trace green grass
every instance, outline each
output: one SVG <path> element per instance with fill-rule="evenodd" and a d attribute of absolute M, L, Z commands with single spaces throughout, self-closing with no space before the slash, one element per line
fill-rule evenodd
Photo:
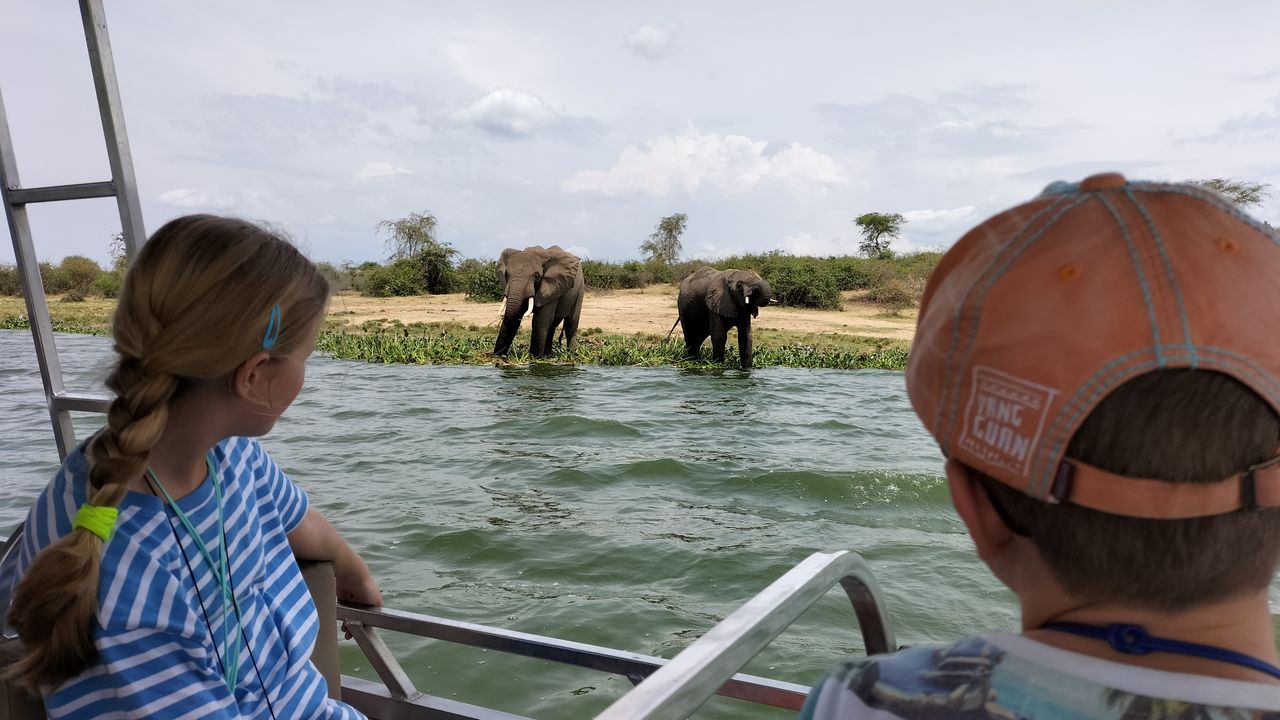
<path fill-rule="evenodd" d="M 317 351 L 339 359 L 398 364 L 529 364 L 527 326 L 517 339 L 508 358 L 491 357 L 497 329 L 450 323 L 416 323 L 406 326 L 398 321 L 372 320 L 352 329 L 341 319 L 330 318 L 317 340 Z M 778 366 L 808 368 L 903 370 L 906 366 L 907 342 L 845 334 L 818 334 L 766 329 L 755 331 L 754 367 Z M 714 368 L 721 366 L 710 362 L 710 341 L 704 344 L 702 361 L 684 361 L 679 332 L 668 341 L 662 336 L 647 334 L 628 336 L 603 332 L 598 328 L 586 328 L 578 336 L 578 347 L 573 354 L 560 350 L 552 357 L 535 362 L 613 366 Z M 50 302 L 50 313 L 55 332 L 109 336 L 114 300 L 90 300 L 83 302 Z M 30 330 L 22 299 L 0 296 L 0 330 Z M 726 366 L 737 367 L 736 333 L 731 333 L 726 351 Z"/>

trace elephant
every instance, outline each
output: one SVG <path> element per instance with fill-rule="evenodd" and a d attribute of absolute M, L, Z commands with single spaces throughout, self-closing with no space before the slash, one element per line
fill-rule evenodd
<path fill-rule="evenodd" d="M 680 283 L 677 303 L 679 315 L 677 322 L 683 326 L 687 359 L 698 358 L 703 341 L 710 335 L 712 343 L 712 359 L 717 362 L 723 362 L 728 330 L 732 327 L 737 327 L 740 361 L 742 369 L 749 369 L 752 365 L 751 319 L 758 316 L 759 308 L 772 302 L 772 291 L 768 283 L 756 271 L 731 269 L 721 270 L 703 266 L 688 276 Z"/>
<path fill-rule="evenodd" d="M 493 353 L 497 356 L 506 355 L 518 331 L 522 318 L 529 308 L 529 300 L 533 301 L 531 352 L 532 357 L 543 357 L 551 353 L 556 327 L 563 321 L 563 331 L 567 349 L 575 349 L 585 285 L 580 259 L 557 246 L 547 248 L 535 246 L 519 250 L 510 247 L 502 252 L 497 267 L 498 276 L 504 285 L 504 313 Z"/>

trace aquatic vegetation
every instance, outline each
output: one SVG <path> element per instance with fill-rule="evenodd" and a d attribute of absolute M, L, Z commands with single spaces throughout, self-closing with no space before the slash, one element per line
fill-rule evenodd
<path fill-rule="evenodd" d="M 513 347 L 507 358 L 495 358 L 490 354 L 495 337 L 491 334 L 448 328 L 426 326 L 414 329 L 393 327 L 363 332 L 330 329 L 323 331 L 317 340 L 317 350 L 337 358 L 396 364 L 526 364 L 532 362 L 527 347 Z M 550 357 L 536 362 L 614 366 L 716 368 L 737 365 L 736 347 L 727 348 L 725 365 L 683 359 L 683 343 L 677 339 L 665 340 L 651 335 L 629 336 L 594 334 L 580 338 L 577 349 L 571 353 L 560 348 Z M 907 350 L 899 345 L 870 343 L 865 347 L 844 349 L 801 344 L 781 344 L 757 343 L 754 359 L 756 367 L 776 366 L 806 368 L 903 370 L 906 364 Z"/>

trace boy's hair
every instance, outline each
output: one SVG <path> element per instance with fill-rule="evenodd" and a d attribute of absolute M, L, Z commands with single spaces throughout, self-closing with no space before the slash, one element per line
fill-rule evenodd
<path fill-rule="evenodd" d="M 129 482 L 144 475 L 151 449 L 165 429 L 169 404 L 180 393 L 198 383 L 229 382 L 232 373 L 250 356 L 265 350 L 274 360 L 297 349 L 321 319 L 330 293 L 327 281 L 310 261 L 284 239 L 245 220 L 197 214 L 172 220 L 155 232 L 133 260 L 123 283 L 113 323 L 114 348 L 119 356 L 105 383 L 115 393 L 105 427 L 90 440 L 86 454 L 90 466 L 89 505 L 116 507 L 125 496 Z M 38 554 L 18 584 L 8 618 L 25 643 L 25 658 L 5 673 L 32 690 L 57 684 L 80 674 L 95 658 L 91 627 L 98 607 L 99 566 L 105 543 L 91 531 L 76 529 Z"/>
<path fill-rule="evenodd" d="M 1157 520 L 1114 515 L 1071 504 L 1051 504 L 1030 497 L 975 470 L 980 482 L 1012 524 L 1028 535 L 1063 588 L 1078 599 L 1123 602 L 1158 610 L 1184 609 L 1266 589 L 1280 561 L 1280 509 L 1240 510 L 1225 514 L 1174 520 Z M 1280 417 L 1260 397 L 1235 379 L 1210 370 L 1166 369 L 1139 376 L 1118 387 L 1101 402 L 1078 429 L 1067 448 L 1067 457 L 1125 476 L 1161 478 L 1176 483 L 1215 482 L 1274 456 L 1280 437 Z"/>

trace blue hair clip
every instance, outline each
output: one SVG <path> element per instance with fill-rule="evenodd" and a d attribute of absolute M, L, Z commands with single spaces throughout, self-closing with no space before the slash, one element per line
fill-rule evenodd
<path fill-rule="evenodd" d="M 270 313 L 267 327 L 262 344 L 263 349 L 271 349 L 276 343 L 280 335 L 282 327 L 282 319 L 280 306 L 277 302 L 273 307 Z"/>

